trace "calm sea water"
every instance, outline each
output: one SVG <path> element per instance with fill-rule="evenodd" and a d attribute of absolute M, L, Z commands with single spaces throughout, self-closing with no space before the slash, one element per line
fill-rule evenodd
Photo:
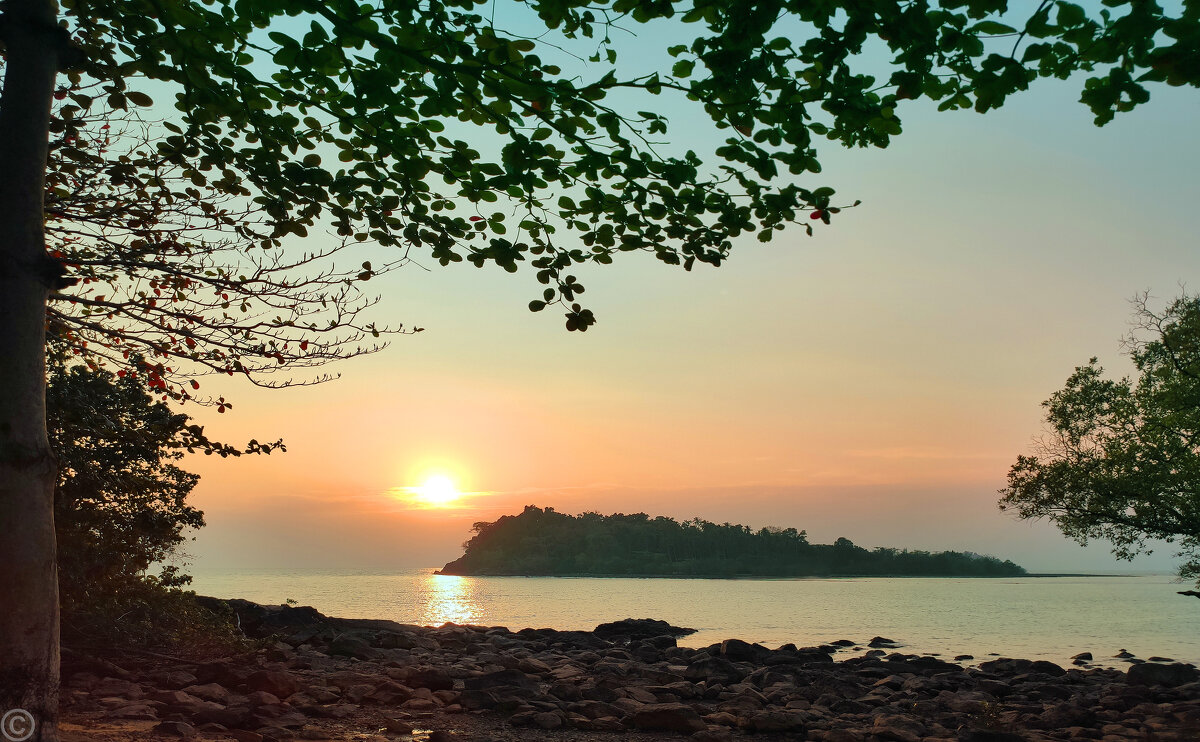
<path fill-rule="evenodd" d="M 200 594 L 244 598 L 268 605 L 292 599 L 332 616 L 391 619 L 405 624 L 438 625 L 448 622 L 519 628 L 593 629 L 598 623 L 630 617 L 659 619 L 699 630 L 679 643 L 699 647 L 732 637 L 776 647 L 790 641 L 802 647 L 844 638 L 865 643 L 878 634 L 897 641 L 910 653 L 971 654 L 980 662 L 992 654 L 1068 663 L 1070 656 L 1090 650 L 1098 662 L 1123 666 L 1110 658 L 1123 648 L 1141 658 L 1160 656 L 1200 664 L 1200 600 L 1175 594 L 1182 586 L 1167 576 L 1005 578 L 1001 579 L 887 578 L 755 580 L 480 577 L 436 576 L 431 569 L 387 574 L 344 572 L 284 571 L 196 573 L 193 586 Z"/>

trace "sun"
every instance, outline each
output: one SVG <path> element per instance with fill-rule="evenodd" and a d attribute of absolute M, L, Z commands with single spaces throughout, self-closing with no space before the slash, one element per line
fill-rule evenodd
<path fill-rule="evenodd" d="M 430 507 L 445 507 L 459 499 L 461 495 L 452 479 L 441 474 L 428 476 L 422 484 L 412 489 L 418 501 Z"/>

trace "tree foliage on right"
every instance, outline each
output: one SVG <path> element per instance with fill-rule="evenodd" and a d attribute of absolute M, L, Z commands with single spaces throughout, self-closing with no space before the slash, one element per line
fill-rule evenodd
<path fill-rule="evenodd" d="M 1125 342 L 1137 375 L 1118 379 L 1106 378 L 1096 358 L 1075 370 L 1063 388 L 1044 402 L 1049 433 L 1039 442 L 1037 455 L 1020 456 L 1010 470 L 999 507 L 1015 511 L 1021 518 L 1047 518 L 1068 536 L 1085 545 L 1090 538 L 1111 541 L 1114 555 L 1126 559 L 1150 551 L 1149 539 L 1173 543 L 1181 557 L 1180 576 L 1200 580 L 1200 298 L 1184 295 L 1156 314 L 1143 295 L 1135 300 L 1135 331 Z"/>

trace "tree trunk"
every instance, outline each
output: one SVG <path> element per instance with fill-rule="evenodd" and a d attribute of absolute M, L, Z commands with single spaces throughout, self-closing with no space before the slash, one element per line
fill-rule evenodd
<path fill-rule="evenodd" d="M 65 52 L 65 35 L 56 28 L 56 8 L 53 0 L 4 0 L 1 31 L 6 49 L 6 72 L 0 106 L 0 602 L 0 718 L 4 719 L 0 739 L 56 740 L 59 674 L 58 605 L 53 503 L 56 465 L 47 441 L 44 398 L 46 301 L 55 277 L 55 263 L 46 257 L 43 226 L 43 202 L 51 104 L 60 54 Z"/>

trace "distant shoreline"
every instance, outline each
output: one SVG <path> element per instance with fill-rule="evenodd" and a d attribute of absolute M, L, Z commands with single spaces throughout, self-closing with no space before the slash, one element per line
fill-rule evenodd
<path fill-rule="evenodd" d="M 512 573 L 463 573 L 435 570 L 431 573 L 436 576 L 475 577 L 567 578 L 590 579 L 659 579 L 742 580 L 761 580 L 780 581 L 803 580 L 858 579 L 983 579 L 987 580 L 1031 578 L 1098 577 L 1129 577 L 1141 575 L 1094 574 L 1078 573 L 1030 573 L 1019 575 L 968 575 L 852 574 L 807 575 L 795 576 L 755 575 L 700 575 L 654 574 L 562 573 L 549 574 Z"/>

